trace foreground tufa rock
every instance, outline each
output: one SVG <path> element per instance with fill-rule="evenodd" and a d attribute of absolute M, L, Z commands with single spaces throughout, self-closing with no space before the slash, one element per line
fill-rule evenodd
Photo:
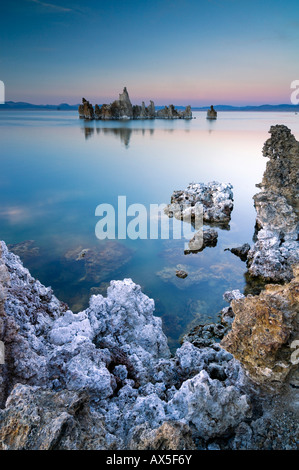
<path fill-rule="evenodd" d="M 0 450 L 107 450 L 106 431 L 103 425 L 103 417 L 89 410 L 88 396 L 84 391 L 78 392 L 65 391 L 56 393 L 52 391 L 26 385 L 17 384 L 14 388 L 7 401 L 5 410 L 0 413 Z M 117 447 L 112 435 L 111 448 Z"/>
<path fill-rule="evenodd" d="M 140 426 L 148 424 L 150 430 L 157 430 L 147 438 L 157 445 L 162 441 L 172 446 L 180 445 L 184 441 L 186 446 L 193 448 L 195 439 L 200 438 L 205 442 L 223 435 L 237 426 L 251 414 L 250 399 L 243 390 L 244 373 L 233 356 L 217 346 L 200 350 L 187 342 L 171 357 L 166 338 L 163 332 L 161 319 L 154 316 L 154 302 L 141 292 L 141 288 L 131 280 L 111 281 L 106 298 L 101 295 L 91 296 L 90 307 L 76 315 L 54 296 L 52 290 L 43 286 L 22 265 L 19 258 L 7 250 L 5 243 L 1 242 L 0 264 L 1 292 L 0 340 L 5 343 L 5 364 L 0 365 L 1 383 L 0 437 L 3 449 L 55 449 L 108 448 L 128 449 Z M 218 380 L 215 375 L 215 367 L 219 371 Z M 191 436 L 186 426 L 188 422 Z"/>
<path fill-rule="evenodd" d="M 290 373 L 299 369 L 296 361 L 292 360 L 292 343 L 299 338 L 299 265 L 294 270 L 294 279 L 286 285 L 278 285 L 270 284 L 257 296 L 249 296 L 231 301 L 231 306 L 235 316 L 231 331 L 221 340 L 221 345 L 238 359 L 249 373 L 253 380 L 261 384 L 282 384 Z"/>
<path fill-rule="evenodd" d="M 172 104 L 156 111 L 155 106 L 152 100 L 147 108 L 143 101 L 141 106 L 137 105 L 132 106 L 126 86 L 119 95 L 119 99 L 109 104 L 104 104 L 100 107 L 97 103 L 94 108 L 84 97 L 82 100 L 82 104 L 78 107 L 79 117 L 89 120 L 97 119 L 98 120 L 120 120 L 143 119 L 192 119 L 192 113 L 190 104 L 183 110 L 185 111 L 177 110 Z"/>

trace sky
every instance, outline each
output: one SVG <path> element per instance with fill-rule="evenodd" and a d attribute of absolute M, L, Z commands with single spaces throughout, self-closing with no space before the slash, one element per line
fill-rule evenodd
<path fill-rule="evenodd" d="M 0 79 L 5 83 L 6 101 L 25 101 L 38 104 L 80 103 L 83 96 L 94 104 L 108 103 L 115 100 L 126 85 L 133 104 L 148 103 L 151 98 L 157 106 L 167 104 L 201 106 L 213 104 L 248 105 L 290 103 L 291 82 L 299 78 L 299 0 L 65 0 L 13 0 L 1 3 L 0 32 Z"/>

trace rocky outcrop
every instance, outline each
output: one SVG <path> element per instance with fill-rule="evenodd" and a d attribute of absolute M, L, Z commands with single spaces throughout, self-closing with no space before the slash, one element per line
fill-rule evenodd
<path fill-rule="evenodd" d="M 218 234 L 216 230 L 212 229 L 203 229 L 203 224 L 207 224 L 224 228 L 229 228 L 230 215 L 233 208 L 233 198 L 232 185 L 223 183 L 211 182 L 206 184 L 202 183 L 190 183 L 185 190 L 174 191 L 171 197 L 171 203 L 165 207 L 164 212 L 170 218 L 174 217 L 185 222 L 191 223 L 195 230 L 195 234 L 189 242 L 188 247 L 184 250 L 184 254 L 196 253 L 200 252 L 207 247 L 215 247 L 217 244 Z"/>
<path fill-rule="evenodd" d="M 191 343 L 195 346 L 199 348 L 206 347 L 212 347 L 215 343 L 219 343 L 231 329 L 232 324 L 235 316 L 231 306 L 223 308 L 219 314 L 219 321 L 215 323 L 210 323 L 198 324 L 191 328 L 189 332 L 183 336 L 182 343 L 186 341 Z M 245 297 L 239 290 L 234 290 L 232 291 L 226 291 L 223 295 L 223 299 L 230 304 L 234 300 L 241 299 Z"/>
<path fill-rule="evenodd" d="M 105 298 L 101 295 L 93 296 L 88 309 L 77 314 L 70 311 L 67 306 L 56 299 L 50 288 L 46 288 L 36 281 L 22 265 L 19 258 L 8 251 L 6 245 L 1 242 L 1 333 L 6 349 L 6 362 L 1 367 L 1 387 L 2 409 L 0 413 L 0 434 L 3 449 L 106 448 L 126 448 L 135 440 L 139 426 L 149 426 L 153 432 L 147 439 L 155 445 L 162 440 L 179 444 L 183 439 L 191 448 L 198 437 L 205 442 L 230 431 L 251 413 L 250 400 L 243 391 L 244 375 L 237 361 L 217 345 L 200 350 L 187 342 L 171 357 L 160 319 L 153 316 L 154 302 L 142 293 L 140 288 L 130 280 L 112 281 Z"/>
<path fill-rule="evenodd" d="M 101 120 L 120 120 L 143 119 L 192 119 L 192 113 L 190 104 L 187 106 L 184 111 L 176 109 L 172 104 L 156 111 L 155 106 L 152 100 L 147 108 L 143 101 L 141 106 L 137 105 L 132 106 L 126 86 L 119 96 L 119 99 L 109 104 L 104 104 L 100 106 L 96 103 L 95 108 L 83 97 L 82 102 L 78 109 L 79 115 L 80 118 L 84 118 L 88 120 L 94 119 Z"/>
<path fill-rule="evenodd" d="M 299 225 L 298 211 L 299 177 L 299 144 L 286 126 L 279 125 L 270 127 L 271 138 L 264 144 L 263 155 L 269 158 L 262 182 L 259 186 L 262 190 L 254 196 L 254 204 L 257 212 L 256 223 L 255 243 L 248 254 L 248 271 L 251 276 L 260 277 L 268 281 L 274 282 L 289 281 L 292 277 L 292 266 L 299 262 L 299 243 L 298 239 Z"/>
<path fill-rule="evenodd" d="M 177 421 L 167 421 L 158 428 L 153 430 L 151 428 L 148 424 L 136 428 L 128 447 L 132 450 L 178 450 L 176 449 L 185 450 L 196 450 L 196 446 L 193 440 L 191 431 L 188 425 Z"/>
<path fill-rule="evenodd" d="M 240 258 L 242 261 L 246 261 L 250 249 L 250 245 L 247 243 L 246 243 L 241 246 L 232 248 L 228 248 L 223 251 L 229 251 Z"/>
<path fill-rule="evenodd" d="M 210 108 L 207 112 L 207 119 L 217 119 L 217 113 L 214 108 L 212 104 Z"/>
<path fill-rule="evenodd" d="M 94 110 L 92 104 L 84 98 L 82 98 L 82 103 L 79 107 L 78 110 L 80 119 L 81 118 L 83 118 L 89 120 L 93 120 L 95 116 Z"/>
<path fill-rule="evenodd" d="M 50 390 L 45 390 L 39 387 L 18 384 L 13 389 L 7 401 L 5 410 L 0 412 L 0 450 L 104 450 L 117 447 L 115 440 L 111 435 L 111 444 L 107 446 L 107 433 L 103 424 L 103 417 L 90 409 L 88 395 L 84 391 L 76 392 L 64 391 L 56 393 Z"/>
<path fill-rule="evenodd" d="M 185 190 L 174 191 L 171 197 L 171 203 L 165 209 L 165 213 L 171 217 L 175 217 L 180 220 L 195 219 L 196 215 L 201 215 L 201 208 L 203 211 L 203 222 L 207 224 L 223 227 L 228 225 L 233 207 L 233 198 L 232 185 L 229 183 L 219 183 L 214 181 L 206 184 L 202 183 L 190 183 Z"/>
<path fill-rule="evenodd" d="M 283 383 L 288 375 L 299 368 L 292 360 L 292 344 L 299 336 L 299 267 L 295 267 L 294 272 L 294 279 L 284 286 L 272 284 L 268 285 L 258 296 L 249 296 L 239 299 L 232 300 L 231 306 L 234 313 L 234 319 L 231 330 L 222 340 L 221 345 L 238 359 L 248 371 L 252 379 L 261 384 L 273 384 L 278 385 Z"/>

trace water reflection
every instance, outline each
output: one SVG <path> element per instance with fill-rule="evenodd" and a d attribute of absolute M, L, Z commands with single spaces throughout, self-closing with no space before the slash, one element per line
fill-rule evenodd
<path fill-rule="evenodd" d="M 108 127 L 91 127 L 89 123 L 85 123 L 82 129 L 86 140 L 96 135 L 113 135 L 120 139 L 121 143 L 127 148 L 129 148 L 129 146 L 132 134 L 138 134 L 143 136 L 148 135 L 153 136 L 155 129 L 152 128 L 148 129 L 133 129 L 129 127 L 116 127 L 112 128 Z"/>

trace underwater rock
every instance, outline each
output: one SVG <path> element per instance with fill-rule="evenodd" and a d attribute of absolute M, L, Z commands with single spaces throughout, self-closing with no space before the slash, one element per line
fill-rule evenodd
<path fill-rule="evenodd" d="M 133 253 L 124 245 L 116 241 L 110 240 L 105 243 L 103 248 L 100 244 L 98 248 L 84 248 L 80 246 L 70 250 L 65 254 L 65 258 L 68 262 L 75 261 L 82 263 L 83 271 L 81 275 L 80 281 L 84 281 L 100 283 L 112 274 L 115 270 L 120 268 L 130 261 Z"/>
<path fill-rule="evenodd" d="M 33 257 L 38 256 L 40 251 L 39 247 L 35 245 L 35 241 L 33 240 L 27 240 L 22 242 L 14 244 L 10 244 L 8 245 L 8 249 L 18 256 L 24 261 L 25 260 L 31 259 Z"/>
<path fill-rule="evenodd" d="M 299 225 L 298 209 L 299 205 L 299 144 L 286 126 L 278 125 L 270 128 L 271 138 L 266 141 L 262 154 L 270 159 L 267 163 L 262 182 L 259 186 L 262 190 L 254 196 L 254 204 L 257 212 L 256 223 L 255 243 L 248 253 L 248 272 L 251 276 L 259 277 L 271 282 L 291 281 L 292 275 L 292 266 L 299 262 L 299 243 L 298 239 Z"/>
<path fill-rule="evenodd" d="M 187 277 L 188 275 L 188 273 L 186 271 L 182 270 L 177 270 L 176 272 L 176 276 L 183 279 Z"/>
<path fill-rule="evenodd" d="M 220 279 L 223 283 L 223 287 L 228 289 L 231 284 L 237 281 L 238 277 L 243 274 L 243 270 L 239 268 L 231 269 L 231 265 L 228 263 L 221 263 L 217 264 L 212 264 L 208 270 L 203 267 L 196 268 L 196 267 L 183 264 L 179 264 L 172 266 L 166 266 L 161 270 L 156 272 L 156 275 L 164 282 L 174 284 L 177 288 L 182 289 L 205 282 L 209 282 L 213 280 L 219 281 Z M 182 270 L 188 272 L 188 276 L 183 283 L 175 276 L 176 270 Z"/>
<path fill-rule="evenodd" d="M 211 347 L 215 342 L 219 342 L 225 335 L 230 329 L 224 325 L 220 323 L 210 323 L 208 324 L 199 324 L 194 327 L 183 337 L 182 342 L 188 341 L 198 348 L 207 347 Z"/>

